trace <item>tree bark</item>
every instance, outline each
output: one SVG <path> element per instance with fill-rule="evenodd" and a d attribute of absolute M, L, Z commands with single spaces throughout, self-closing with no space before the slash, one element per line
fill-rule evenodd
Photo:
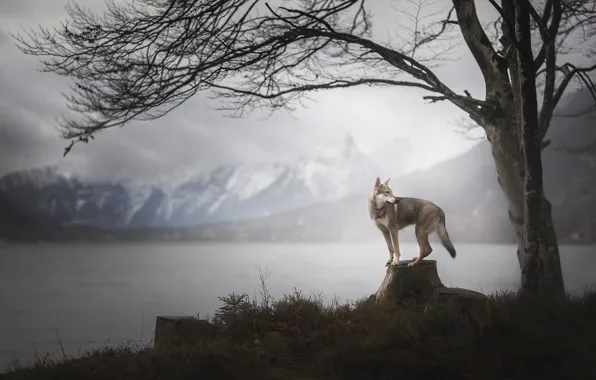
<path fill-rule="evenodd" d="M 532 293 L 539 293 L 542 287 L 541 283 L 542 263 L 540 245 L 545 241 L 542 216 L 542 201 L 543 197 L 542 178 L 542 167 L 539 136 L 537 104 L 535 80 L 535 72 L 531 47 L 530 17 L 527 0 L 514 0 L 515 6 L 515 32 L 518 45 L 518 52 L 517 57 L 520 76 L 521 123 L 521 135 L 525 174 L 524 183 L 524 242 L 525 259 L 521 267 L 521 284 L 522 290 Z"/>
<path fill-rule="evenodd" d="M 517 254 L 520 268 L 524 277 L 524 265 L 527 261 L 525 241 L 524 211 L 526 202 L 524 195 L 525 171 L 524 159 L 520 144 L 514 131 L 517 129 L 513 116 L 510 118 L 494 120 L 499 124 L 489 124 L 483 125 L 491 142 L 492 153 L 497 173 L 498 182 L 508 202 L 510 220 L 515 230 L 518 243 Z M 543 293 L 554 294 L 563 293 L 564 289 L 557 238 L 552 219 L 550 203 L 543 194 L 538 209 L 541 213 L 541 220 L 543 227 L 542 235 L 543 239 L 542 244 L 539 245 L 542 268 L 540 274 L 542 278 Z M 512 106 L 506 101 L 501 101 L 505 110 Z M 522 290 L 526 281 L 522 280 Z M 505 114 L 514 115 L 508 112 Z"/>
<path fill-rule="evenodd" d="M 552 246 L 548 251 L 546 245 L 548 240 L 546 228 L 547 222 L 544 218 L 550 216 L 546 210 L 546 201 L 543 188 L 543 175 L 541 155 L 541 140 L 538 116 L 538 106 L 536 90 L 534 59 L 533 57 L 530 24 L 530 5 L 527 0 L 514 0 L 515 8 L 515 31 L 517 42 L 517 56 L 520 84 L 521 135 L 522 148 L 524 163 L 524 205 L 523 252 L 525 257 L 521 258 L 521 291 L 537 294 L 544 294 L 557 293 L 561 290 L 553 281 L 557 276 L 548 269 L 547 262 L 552 262 Z M 548 232 L 554 233 L 554 229 Z M 558 247 L 556 256 L 558 257 Z"/>
<path fill-rule="evenodd" d="M 543 240 L 540 246 L 540 257 L 542 261 L 542 287 L 541 292 L 547 295 L 560 296 L 565 294 L 565 290 L 563 278 L 557 237 L 552 218 L 552 208 L 550 202 L 543 196 L 541 204 L 542 219 L 543 225 Z"/>

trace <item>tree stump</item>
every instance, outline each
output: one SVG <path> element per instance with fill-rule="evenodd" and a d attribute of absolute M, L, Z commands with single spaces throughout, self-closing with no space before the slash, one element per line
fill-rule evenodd
<path fill-rule="evenodd" d="M 377 304 L 386 302 L 401 303 L 414 300 L 419 301 L 428 301 L 432 299 L 434 294 L 435 289 L 444 287 L 438 275 L 436 261 L 434 260 L 423 260 L 413 267 L 406 266 L 413 260 L 401 261 L 399 265 L 388 265 L 385 277 L 382 282 L 375 295 L 375 300 Z"/>
<path fill-rule="evenodd" d="M 474 335 L 477 339 L 481 338 L 485 329 L 492 326 L 490 315 L 490 307 L 488 297 L 482 293 L 462 288 L 450 288 L 445 287 L 435 289 L 432 300 L 427 305 L 424 310 L 424 313 L 431 311 L 438 312 L 442 309 L 452 316 L 458 318 L 460 335 Z"/>
<path fill-rule="evenodd" d="M 213 338 L 217 332 L 217 328 L 207 321 L 198 319 L 190 316 L 157 316 L 156 320 L 154 340 L 154 344 L 156 348 L 172 345 L 178 345 L 193 344 L 205 339 Z"/>

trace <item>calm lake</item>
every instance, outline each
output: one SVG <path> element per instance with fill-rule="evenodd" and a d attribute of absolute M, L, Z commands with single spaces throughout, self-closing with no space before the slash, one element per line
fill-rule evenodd
<path fill-rule="evenodd" d="M 0 373 L 15 356 L 25 364 L 37 354 L 48 353 L 58 357 L 60 341 L 67 354 L 75 354 L 99 346 L 137 340 L 149 342 L 152 338 L 156 315 L 181 315 L 212 314 L 219 305 L 218 297 L 234 292 L 254 295 L 257 290 L 259 269 L 270 272 L 267 283 L 275 297 L 296 288 L 306 293 L 321 292 L 329 299 L 337 295 L 343 300 L 353 300 L 375 292 L 384 275 L 387 255 L 383 238 L 372 242 L 359 244 L 311 243 L 279 244 L 256 243 L 218 244 L 156 243 L 121 244 L 0 245 Z M 445 285 L 463 287 L 489 293 L 502 289 L 514 289 L 520 280 L 514 246 L 507 245 L 456 244 L 458 256 L 454 261 L 438 243 L 434 243 L 434 251 L 430 258 L 439 261 L 439 274 Z M 596 274 L 596 246 L 562 246 L 561 250 L 564 275 L 568 291 L 580 291 L 583 286 L 593 282 Z M 412 259 L 417 253 L 416 243 L 401 243 L 402 259 Z"/>

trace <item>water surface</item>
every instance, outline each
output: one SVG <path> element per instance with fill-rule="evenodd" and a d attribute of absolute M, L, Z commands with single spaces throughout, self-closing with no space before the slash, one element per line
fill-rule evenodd
<path fill-rule="evenodd" d="M 168 243 L 96 244 L 53 244 L 7 245 L 0 248 L 0 372 L 15 355 L 25 362 L 33 358 L 34 352 L 58 354 L 60 341 L 68 355 L 102 345 L 141 339 L 146 342 L 151 341 L 156 316 L 178 314 L 212 314 L 219 305 L 218 296 L 245 292 L 252 296 L 257 290 L 259 268 L 270 272 L 267 284 L 275 297 L 296 288 L 305 292 L 321 292 L 330 299 L 336 294 L 341 300 L 356 299 L 375 292 L 384 275 L 387 256 L 385 242 L 381 239 L 373 242 L 358 244 L 314 243 L 277 244 L 265 243 L 211 244 Z M 430 258 L 439 261 L 439 275 L 446 286 L 463 287 L 489 293 L 502 289 L 513 289 L 519 284 L 519 270 L 514 247 L 510 245 L 457 244 L 457 260 L 452 260 L 444 249 L 435 243 L 435 250 Z M 561 250 L 565 280 L 568 291 L 578 291 L 585 284 L 593 281 L 596 270 L 596 246 L 563 246 Z M 402 259 L 411 259 L 418 252 L 415 243 L 401 243 Z"/>

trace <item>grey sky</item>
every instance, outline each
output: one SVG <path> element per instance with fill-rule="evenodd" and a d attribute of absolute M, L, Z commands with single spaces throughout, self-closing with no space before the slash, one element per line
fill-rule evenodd
<path fill-rule="evenodd" d="M 121 129 L 106 131 L 88 145 L 78 145 L 66 159 L 61 158 L 66 142 L 59 139 L 55 120 L 64 110 L 64 103 L 59 90 L 66 90 L 66 82 L 56 75 L 36 72 L 40 66 L 34 57 L 25 56 L 16 48 L 7 31 L 17 32 L 20 27 L 53 26 L 64 18 L 66 0 L 1 0 L 0 5 L 0 151 L 0 175 L 8 171 L 55 163 L 72 166 L 92 176 L 107 177 L 115 176 L 146 178 L 169 175 L 174 171 L 194 171 L 211 168 L 223 163 L 282 159 L 309 153 L 315 145 L 332 146 L 339 144 L 347 133 L 351 133 L 362 150 L 366 152 L 395 137 L 409 137 L 416 153 L 412 160 L 417 160 L 424 166 L 457 154 L 474 144 L 454 131 L 453 123 L 464 114 L 449 104 L 427 104 L 422 99 L 423 91 L 398 88 L 357 88 L 320 93 L 315 96 L 316 102 L 307 102 L 307 109 L 299 109 L 292 115 L 277 113 L 268 119 L 255 114 L 243 119 L 227 118 L 213 108 L 217 104 L 203 96 L 198 96 L 164 118 L 152 122 L 131 124 Z M 480 73 L 466 49 L 461 49 L 463 57 L 455 62 L 449 62 L 437 71 L 443 80 L 459 93 L 466 89 L 476 96 L 482 97 L 483 90 Z M 386 41 L 386 31 L 395 30 L 395 23 L 399 14 L 389 6 L 399 1 L 374 0 L 375 40 Z M 82 5 L 101 10 L 104 0 L 77 0 Z"/>

